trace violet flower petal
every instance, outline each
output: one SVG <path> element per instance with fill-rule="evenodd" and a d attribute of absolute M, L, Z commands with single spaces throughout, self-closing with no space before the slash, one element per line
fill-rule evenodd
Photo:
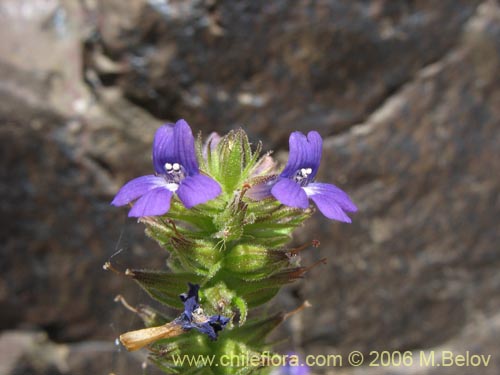
<path fill-rule="evenodd" d="M 332 219 L 348 223 L 351 223 L 351 220 L 346 214 L 339 203 L 334 195 L 328 194 L 316 194 L 309 197 L 314 201 L 314 202 L 323 215 L 330 219 Z"/>
<path fill-rule="evenodd" d="M 230 320 L 231 319 L 220 315 L 214 315 L 209 317 L 209 323 L 214 324 L 222 324 L 223 326 L 227 324 Z"/>
<path fill-rule="evenodd" d="M 181 183 L 177 191 L 177 195 L 187 209 L 192 208 L 192 207 L 206 202 L 217 197 L 221 192 L 221 187 L 216 181 L 209 177 L 201 174 L 197 174 L 195 175 L 186 177 Z"/>
<path fill-rule="evenodd" d="M 127 204 L 145 194 L 149 191 L 155 188 L 166 185 L 165 180 L 161 177 L 156 176 L 152 175 L 146 175 L 132 180 L 127 183 L 120 189 L 111 203 L 112 205 L 117 206 L 122 206 Z"/>
<path fill-rule="evenodd" d="M 165 187 L 158 187 L 154 189 L 149 191 L 136 201 L 133 206 L 128 215 L 130 217 L 160 216 L 164 214 L 168 211 L 170 207 L 170 203 L 173 193 Z"/>
<path fill-rule="evenodd" d="M 197 161 L 193 135 L 191 129 L 185 120 L 181 119 L 176 122 L 174 129 L 174 153 L 178 160 L 173 160 L 171 161 L 180 163 L 186 171 L 188 176 L 192 176 L 198 173 L 199 167 Z"/>
<path fill-rule="evenodd" d="M 187 301 L 192 298 L 193 298 L 196 303 L 199 303 L 199 295 L 198 295 L 200 287 L 198 284 L 193 284 L 189 282 L 188 281 L 188 285 L 189 289 L 187 293 L 183 293 L 179 296 L 181 300 L 183 303 Z M 192 311 L 197 307 L 195 307 L 190 311 Z"/>
<path fill-rule="evenodd" d="M 211 340 L 216 340 L 217 336 L 217 335 L 214 329 L 210 324 L 206 323 L 202 324 L 196 325 L 193 325 L 193 328 L 197 329 L 198 331 L 207 335 L 208 335 Z"/>
<path fill-rule="evenodd" d="M 310 131 L 307 136 L 308 142 L 309 151 L 307 155 L 306 160 L 307 166 L 312 168 L 312 172 L 309 179 L 313 179 L 316 175 L 319 168 L 320 163 L 322 155 L 322 146 L 323 142 L 321 137 L 319 133 L 315 131 Z"/>
<path fill-rule="evenodd" d="M 271 191 L 274 183 L 274 179 L 273 181 L 264 182 L 253 186 L 246 192 L 246 196 L 251 199 L 255 201 L 259 201 L 265 199 L 266 199 L 272 196 Z"/>
<path fill-rule="evenodd" d="M 213 340 L 217 339 L 218 332 L 222 330 L 231 319 L 218 315 L 208 316 L 206 320 L 202 322 L 196 322 L 193 318 L 193 312 L 199 308 L 199 299 L 198 292 L 200 287 L 196 284 L 188 283 L 189 287 L 189 291 L 180 295 L 181 300 L 184 304 L 184 313 L 175 320 L 186 330 L 195 329 L 207 335 Z"/>
<path fill-rule="evenodd" d="M 153 145 L 153 163 L 155 171 L 160 174 L 165 174 L 164 167 L 165 163 L 180 163 L 188 175 L 193 175 L 198 173 L 198 164 L 196 159 L 196 155 L 194 143 L 194 138 L 191 129 L 185 120 L 182 119 L 177 121 L 175 125 L 171 124 L 167 124 L 159 128 L 155 134 Z"/>
<path fill-rule="evenodd" d="M 304 189 L 307 195 L 312 198 L 315 195 L 324 195 L 335 201 L 344 211 L 351 212 L 356 212 L 357 208 L 350 198 L 347 193 L 342 190 L 336 186 L 332 184 L 320 183 L 309 183 Z"/>
<path fill-rule="evenodd" d="M 288 162 L 280 176 L 289 178 L 293 177 L 298 170 L 302 168 L 311 168 L 312 172 L 310 176 L 311 179 L 315 177 L 319 167 L 322 153 L 322 139 L 318 132 L 312 131 L 308 133 L 307 137 L 300 132 L 294 132 L 290 135 L 289 142 L 289 155 Z"/>
<path fill-rule="evenodd" d="M 287 206 L 300 208 L 304 209 L 308 208 L 309 204 L 308 198 L 305 192 L 299 184 L 287 178 L 280 178 L 278 182 L 271 188 L 271 193 L 278 201 Z"/>
<path fill-rule="evenodd" d="M 189 289 L 188 294 L 184 293 L 179 296 L 184 304 L 184 313 L 186 317 L 190 320 L 192 319 L 192 314 L 195 309 L 199 307 L 199 301 L 198 292 L 201 286 L 194 284 L 188 283 Z"/>
<path fill-rule="evenodd" d="M 220 315 L 214 315 L 210 316 L 207 322 L 201 324 L 197 324 L 194 328 L 203 333 L 207 334 L 212 340 L 216 340 L 219 332 L 223 330 L 223 329 L 231 319 L 224 317 Z"/>
<path fill-rule="evenodd" d="M 255 177 L 263 175 L 273 174 L 272 171 L 274 171 L 276 167 L 276 163 L 270 155 L 264 155 L 258 162 L 251 172 L 251 177 Z"/>
<path fill-rule="evenodd" d="M 153 164 L 155 171 L 159 174 L 165 174 L 164 164 L 168 162 L 177 162 L 175 153 L 174 144 L 174 128 L 173 124 L 166 124 L 158 129 L 155 134 L 153 142 L 153 147 L 152 154 Z"/>
<path fill-rule="evenodd" d="M 304 166 L 305 156 L 307 152 L 306 146 L 307 142 L 306 136 L 300 132 L 292 132 L 289 138 L 289 155 L 287 163 L 280 176 L 289 178 L 294 176 L 295 172 Z"/>

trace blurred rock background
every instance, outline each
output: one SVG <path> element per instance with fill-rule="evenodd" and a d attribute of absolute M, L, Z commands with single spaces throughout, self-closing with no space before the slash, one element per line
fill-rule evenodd
<path fill-rule="evenodd" d="M 141 226 L 126 218 L 126 210 L 109 207 L 113 195 L 124 182 L 150 170 L 150 144 L 155 130 L 162 122 L 184 118 L 203 134 L 243 127 L 254 141 L 262 139 L 266 148 L 283 157 L 290 131 L 316 129 L 326 138 L 320 180 L 333 182 L 349 192 L 360 209 L 352 225 L 330 222 L 318 215 L 294 238 L 298 244 L 318 238 L 322 246 L 303 255 L 305 264 L 327 256 L 328 264 L 315 270 L 275 298 L 275 309 L 292 310 L 306 298 L 314 306 L 289 320 L 276 337 L 288 339 L 283 351 L 291 349 L 310 355 L 379 350 L 430 350 L 444 348 L 493 356 L 487 368 L 317 368 L 316 373 L 367 374 L 498 374 L 500 370 L 500 204 L 499 200 L 500 46 L 500 4 L 494 0 L 219 1 L 215 0 L 1 0 L 0 5 L 0 186 L 1 198 L 0 323 L 0 374 L 157 374 L 151 365 L 144 369 L 141 354 L 127 354 L 113 344 L 121 332 L 140 327 L 140 322 L 112 300 L 119 292 L 133 304 L 150 301 L 136 285 L 101 269 L 110 256 L 117 267 L 163 267 L 166 254 L 143 235 Z"/>

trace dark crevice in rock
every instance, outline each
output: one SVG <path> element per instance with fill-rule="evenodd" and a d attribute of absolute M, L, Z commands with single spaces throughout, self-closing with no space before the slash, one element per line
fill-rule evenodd
<path fill-rule="evenodd" d="M 110 176 L 113 176 L 114 172 L 114 170 L 113 166 L 108 163 L 104 158 L 94 155 L 87 155 L 88 158 L 92 161 L 103 171 Z"/>
<path fill-rule="evenodd" d="M 336 137 L 348 133 L 354 126 L 366 123 L 372 115 L 383 107 L 392 98 L 400 94 L 402 88 L 413 83 L 419 77 L 420 73 L 431 66 L 443 62 L 452 53 L 460 47 L 461 41 L 457 41 L 446 50 L 439 57 L 428 62 L 422 66 L 413 74 L 406 79 L 392 86 L 388 86 L 386 92 L 376 100 L 373 104 L 369 106 L 364 114 L 354 121 L 352 121 L 343 125 L 340 130 L 335 130 L 326 135 L 326 137 Z M 472 18 L 474 14 L 469 17 Z"/>
<path fill-rule="evenodd" d="M 47 334 L 48 338 L 52 341 L 56 343 L 63 343 L 68 341 L 65 341 L 65 330 L 68 328 L 64 325 L 57 322 L 51 322 L 51 323 L 43 325 L 41 327 Z M 74 339 L 75 342 L 79 341 L 79 339 Z"/>

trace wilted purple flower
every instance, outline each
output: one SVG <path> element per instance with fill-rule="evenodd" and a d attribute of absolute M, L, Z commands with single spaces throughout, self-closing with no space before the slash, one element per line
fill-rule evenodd
<path fill-rule="evenodd" d="M 276 167 L 276 163 L 273 159 L 269 154 L 267 154 L 262 157 L 256 164 L 254 168 L 252 169 L 250 177 L 252 178 L 256 177 L 270 175 L 268 174 L 273 173 Z"/>
<path fill-rule="evenodd" d="M 288 162 L 276 181 L 272 185 L 270 192 L 278 201 L 285 205 L 304 209 L 309 206 L 309 197 L 313 200 L 319 209 L 327 218 L 345 222 L 351 222 L 351 219 L 347 216 L 345 212 L 355 212 L 357 208 L 346 193 L 334 185 L 322 183 L 313 182 L 319 167 L 322 153 L 322 139 L 318 132 L 312 131 L 306 136 L 299 132 L 294 132 L 290 135 L 289 142 L 290 149 Z"/>
<path fill-rule="evenodd" d="M 272 375 L 309 375 L 310 371 L 308 367 L 306 366 L 291 366 L 290 364 L 286 364 L 286 365 L 281 367 L 278 371 L 272 373 Z"/>
<path fill-rule="evenodd" d="M 300 361 L 299 356 L 295 353 L 291 352 L 287 354 L 286 359 L 287 359 L 286 363 L 282 366 L 274 369 L 271 373 L 271 375 L 310 375 L 309 367 Z"/>
<path fill-rule="evenodd" d="M 218 133 L 214 132 L 212 132 L 208 137 L 204 143 L 202 149 L 202 156 L 206 161 L 208 157 L 208 151 L 213 152 L 215 151 L 222 138 Z"/>
<path fill-rule="evenodd" d="M 111 203 L 116 206 L 122 206 L 137 200 L 127 216 L 132 217 L 157 216 L 167 213 L 170 208 L 171 198 L 175 192 L 186 208 L 190 208 L 206 202 L 218 196 L 221 192 L 221 187 L 215 180 L 200 173 L 196 157 L 193 134 L 187 122 L 181 119 L 174 124 L 168 124 L 160 127 L 155 134 L 152 153 L 153 163 L 155 174 L 143 176 L 130 181 L 122 187 Z"/>
<path fill-rule="evenodd" d="M 184 304 L 184 311 L 182 315 L 176 319 L 176 323 L 181 325 L 184 330 L 196 329 L 200 332 L 208 335 L 213 340 L 217 339 L 218 332 L 222 330 L 226 326 L 230 319 L 220 315 L 209 316 L 205 315 L 199 304 L 199 298 L 198 293 L 199 289 L 199 285 L 189 283 L 189 290 L 187 294 L 181 294 L 180 297 Z"/>

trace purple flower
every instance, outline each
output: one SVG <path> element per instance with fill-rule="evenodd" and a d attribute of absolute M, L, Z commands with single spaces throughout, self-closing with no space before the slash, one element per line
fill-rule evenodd
<path fill-rule="evenodd" d="M 123 206 L 137 199 L 128 215 L 130 217 L 158 216 L 169 212 L 172 197 L 175 192 L 186 208 L 189 208 L 204 203 L 218 196 L 221 192 L 221 187 L 215 180 L 200 173 L 196 157 L 193 134 L 187 122 L 181 119 L 175 125 L 169 124 L 160 127 L 155 134 L 153 145 L 152 156 L 155 174 L 143 176 L 130 181 L 122 187 L 110 204 L 117 206 Z"/>
<path fill-rule="evenodd" d="M 293 132 L 290 136 L 289 142 L 290 150 L 288 162 L 276 181 L 272 185 L 270 192 L 278 201 L 287 206 L 305 209 L 309 206 L 309 198 L 312 199 L 318 208 L 327 218 L 350 223 L 351 219 L 346 214 L 346 212 L 356 212 L 357 208 L 346 193 L 334 185 L 314 182 L 320 163 L 322 152 L 322 139 L 318 132 L 312 131 L 306 136 L 299 132 Z"/>
<path fill-rule="evenodd" d="M 286 356 L 286 363 L 282 366 L 273 370 L 270 375 L 310 375 L 310 371 L 308 366 L 301 362 L 298 354 L 293 352 L 289 352 Z"/>
<path fill-rule="evenodd" d="M 176 323 L 181 325 L 184 330 L 196 329 L 196 330 L 209 336 L 213 340 L 217 339 L 218 332 L 222 330 L 226 326 L 230 319 L 220 315 L 206 316 L 199 304 L 199 296 L 198 298 L 199 285 L 189 283 L 189 290 L 187 294 L 181 294 L 180 297 L 184 304 L 184 312 L 176 319 Z"/>

